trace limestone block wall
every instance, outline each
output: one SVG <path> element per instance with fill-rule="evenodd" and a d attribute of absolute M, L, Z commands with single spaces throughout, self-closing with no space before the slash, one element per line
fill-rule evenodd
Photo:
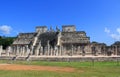
<path fill-rule="evenodd" d="M 61 39 L 63 43 L 82 43 L 80 44 L 85 43 L 89 43 L 90 41 L 89 37 L 87 37 L 85 32 L 81 31 L 82 32 L 62 32 L 61 35 Z"/>
<path fill-rule="evenodd" d="M 75 32 L 76 30 L 75 26 L 73 25 L 63 25 L 62 27 L 62 31 L 65 32 Z"/>

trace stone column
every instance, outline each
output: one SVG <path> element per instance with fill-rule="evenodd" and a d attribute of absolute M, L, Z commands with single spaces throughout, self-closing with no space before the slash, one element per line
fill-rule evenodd
<path fill-rule="evenodd" d="M 91 55 L 91 47 L 92 46 L 88 45 L 89 46 L 88 51 L 89 51 L 89 55 Z"/>
<path fill-rule="evenodd" d="M 34 53 L 34 55 L 38 56 L 39 50 L 38 46 L 36 46 L 34 50 L 35 55 Z"/>
<path fill-rule="evenodd" d="M 14 55 L 16 55 L 16 46 L 14 46 Z"/>
<path fill-rule="evenodd" d="M 51 46 L 50 46 L 49 57 L 51 54 L 51 50 L 52 50 Z"/>
<path fill-rule="evenodd" d="M 44 53 L 47 57 L 48 54 L 47 45 L 46 47 L 45 45 Z"/>
<path fill-rule="evenodd" d="M 41 45 L 40 50 L 40 54 L 42 57 L 43 53 L 43 47 Z"/>
<path fill-rule="evenodd" d="M 14 55 L 14 46 L 12 46 L 12 55 Z"/>
<path fill-rule="evenodd" d="M 80 50 L 80 46 L 78 46 L 77 49 L 77 55 L 79 55 Z"/>
<path fill-rule="evenodd" d="M 0 46 L 0 57 L 3 49 L 3 48 L 4 47 Z"/>
<path fill-rule="evenodd" d="M 26 55 L 25 54 L 25 46 L 23 46 L 22 49 L 22 56 Z"/>
<path fill-rule="evenodd" d="M 22 51 L 22 47 L 20 45 L 19 47 L 19 56 L 21 56 Z"/>
<path fill-rule="evenodd" d="M 115 46 L 116 50 L 116 56 L 117 54 L 117 46 Z"/>
<path fill-rule="evenodd" d="M 115 47 L 113 45 L 112 48 L 114 55 L 116 54 L 115 51 Z"/>
<path fill-rule="evenodd" d="M 67 55 L 65 54 L 66 52 L 65 46 L 62 46 L 62 55 Z"/>
<path fill-rule="evenodd" d="M 30 54 L 30 50 L 27 44 L 27 56 Z"/>
<path fill-rule="evenodd" d="M 54 50 L 54 54 L 53 54 L 55 57 L 56 53 L 57 47 L 55 45 Z"/>
<path fill-rule="evenodd" d="M 22 49 L 23 51 L 22 46 L 20 46 L 20 54 L 18 55 L 22 56 L 22 51 L 23 53 Z"/>
<path fill-rule="evenodd" d="M 15 45 L 14 47 L 14 54 L 15 56 L 17 52 L 16 47 Z"/>
<path fill-rule="evenodd" d="M 55 46 L 55 54 L 57 57 L 59 53 L 58 50 L 58 46 Z"/>
<path fill-rule="evenodd" d="M 88 46 L 88 51 L 90 54 L 91 50 L 89 49 L 91 49 L 89 44 Z"/>
<path fill-rule="evenodd" d="M 8 51 L 9 47 L 7 47 L 6 52 L 6 56 L 9 56 L 9 49 Z"/>
<path fill-rule="evenodd" d="M 91 46 L 90 44 L 90 48 L 91 52 L 90 50 L 92 57 L 93 55 L 92 44 Z"/>
<path fill-rule="evenodd" d="M 22 49 L 21 54 L 22 57 L 24 54 L 23 55 L 24 51 L 24 46 L 22 46 L 21 49 Z"/>
<path fill-rule="evenodd" d="M 56 52 L 56 56 L 60 55 L 59 54 L 59 47 L 57 46 Z"/>
<path fill-rule="evenodd" d="M 104 50 L 103 54 L 105 57 L 106 53 L 106 47 L 104 45 L 103 50 Z"/>
<path fill-rule="evenodd" d="M 14 46 L 12 46 L 12 54 L 14 54 Z"/>
<path fill-rule="evenodd" d="M 49 53 L 50 49 L 49 40 L 47 42 L 47 53 L 48 57 L 49 55 L 50 51 Z"/>
<path fill-rule="evenodd" d="M 53 56 L 55 56 L 55 49 L 53 49 L 52 57 Z"/>
<path fill-rule="evenodd" d="M 19 48 L 17 44 L 16 49 L 16 53 L 17 51 L 16 55 L 19 55 Z"/>
<path fill-rule="evenodd" d="M 19 50 L 19 56 L 21 56 L 22 51 L 21 47 L 22 48 L 20 45 Z"/>
<path fill-rule="evenodd" d="M 52 51 L 53 53 L 53 48 L 51 46 L 51 52 L 50 50 L 51 54 L 51 57 L 53 55 Z"/>
<path fill-rule="evenodd" d="M 60 47 L 60 56 L 62 56 L 63 48 L 62 44 Z"/>
<path fill-rule="evenodd" d="M 85 46 L 82 46 L 82 56 L 85 56 Z"/>
<path fill-rule="evenodd" d="M 36 51 L 36 56 L 38 56 L 39 50 L 37 48 L 36 50 L 35 53 Z"/>
<path fill-rule="evenodd" d="M 22 56 L 24 56 L 25 51 L 25 47 L 23 45 L 22 47 Z"/>
<path fill-rule="evenodd" d="M 33 55 L 33 52 L 34 46 L 31 46 L 31 50 L 30 51 L 31 55 Z"/>
<path fill-rule="evenodd" d="M 72 46 L 71 57 L 73 54 L 74 48 L 72 44 Z"/>
<path fill-rule="evenodd" d="M 26 49 L 25 56 L 27 55 L 28 51 L 28 45 L 26 45 Z"/>
<path fill-rule="evenodd" d="M 58 53 L 59 51 L 59 56 L 61 56 L 61 45 L 60 45 L 59 49 Z"/>
<path fill-rule="evenodd" d="M 20 57 L 21 50 L 21 46 L 19 46 L 18 50 L 19 48 L 19 52 L 18 54 Z"/>

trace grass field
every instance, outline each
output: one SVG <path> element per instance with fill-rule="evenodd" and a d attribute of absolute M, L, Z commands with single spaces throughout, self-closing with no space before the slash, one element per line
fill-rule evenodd
<path fill-rule="evenodd" d="M 0 77 L 120 77 L 120 64 L 117 62 L 93 62 L 95 63 L 91 62 L 53 62 L 37 61 L 28 61 L 30 62 L 22 61 L 18 61 L 12 62 L 4 60 L 1 60 L 0 63 L 10 63 L 15 64 L 30 65 L 47 66 L 51 66 L 66 67 L 70 67 L 75 68 L 75 71 L 73 72 L 60 72 L 54 71 L 56 72 L 49 71 L 45 70 L 47 71 L 34 71 L 36 70 L 32 71 L 18 70 L 15 71 L 7 70 L 0 70 Z"/>

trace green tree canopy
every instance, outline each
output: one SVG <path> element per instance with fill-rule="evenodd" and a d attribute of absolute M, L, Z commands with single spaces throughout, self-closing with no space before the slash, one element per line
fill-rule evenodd
<path fill-rule="evenodd" d="M 0 45 L 4 46 L 3 47 L 3 49 L 5 49 L 13 43 L 13 42 L 16 37 L 6 37 L 0 36 Z"/>

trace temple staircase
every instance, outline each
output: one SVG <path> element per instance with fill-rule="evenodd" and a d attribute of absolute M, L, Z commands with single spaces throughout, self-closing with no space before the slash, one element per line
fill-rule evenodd
<path fill-rule="evenodd" d="M 40 42 L 39 37 L 41 33 L 39 31 L 35 37 L 34 36 L 33 46 L 32 44 L 33 48 L 33 54 L 36 54 L 36 51 L 38 51 L 40 47 Z"/>

